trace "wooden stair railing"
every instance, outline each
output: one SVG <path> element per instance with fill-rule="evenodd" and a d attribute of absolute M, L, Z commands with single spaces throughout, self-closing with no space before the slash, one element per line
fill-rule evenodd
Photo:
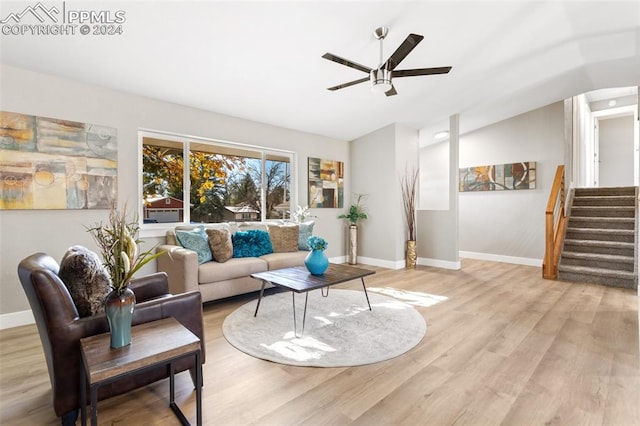
<path fill-rule="evenodd" d="M 548 279 L 557 279 L 558 271 L 558 266 L 567 220 L 565 214 L 565 201 L 566 197 L 565 184 L 565 165 L 559 165 L 556 172 L 545 212 L 545 253 L 543 263 L 543 278 Z"/>

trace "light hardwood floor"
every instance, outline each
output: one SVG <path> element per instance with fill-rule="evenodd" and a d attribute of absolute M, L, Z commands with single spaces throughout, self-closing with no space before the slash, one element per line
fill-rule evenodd
<path fill-rule="evenodd" d="M 498 425 L 640 425 L 640 365 L 638 299 L 636 291 L 591 285 L 542 280 L 540 268 L 464 259 L 461 272 L 425 267 L 395 271 L 380 269 L 366 280 L 368 288 L 392 288 L 412 294 L 429 327 L 423 341 L 408 353 L 387 362 L 352 368 L 305 368 L 280 365 L 252 358 L 231 347 L 222 336 L 221 325 L 226 315 L 250 299 L 245 297 L 204 306 L 207 359 L 204 369 L 203 410 L 205 425 L 450 425 Z M 0 423 L 8 425 L 57 425 L 53 412 L 47 371 L 35 325 L 0 331 Z M 126 425 L 150 424 L 165 425 L 179 424 L 167 406 L 168 384 L 166 380 L 133 392 L 98 403 L 99 424 Z M 195 397 L 188 373 L 180 373 L 176 381 L 176 399 L 191 422 L 195 421 Z M 360 281 L 344 285 L 357 289 Z"/>

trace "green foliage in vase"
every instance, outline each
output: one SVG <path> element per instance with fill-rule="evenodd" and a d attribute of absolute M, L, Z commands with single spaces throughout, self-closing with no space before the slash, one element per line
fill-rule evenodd
<path fill-rule="evenodd" d="M 351 205 L 349 209 L 349 213 L 340 215 L 337 217 L 340 219 L 346 219 L 353 225 L 357 225 L 358 220 L 362 220 L 367 219 L 367 214 L 364 212 L 363 201 L 366 196 L 365 194 L 356 194 L 356 203 Z"/>

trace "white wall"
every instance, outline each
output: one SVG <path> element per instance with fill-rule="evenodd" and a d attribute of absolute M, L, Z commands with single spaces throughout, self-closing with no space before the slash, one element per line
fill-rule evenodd
<path fill-rule="evenodd" d="M 0 110 L 110 126 L 118 128 L 118 202 L 136 206 L 138 202 L 138 129 L 144 128 L 283 149 L 297 152 L 297 182 L 300 204 L 306 204 L 307 157 L 320 157 L 343 161 L 347 170 L 351 167 L 347 142 L 168 103 L 7 66 L 2 64 L 0 84 Z M 97 249 L 84 227 L 107 218 L 107 212 L 103 210 L 30 210 L 16 211 L 0 210 L 0 315 L 29 310 L 27 301 L 17 277 L 16 268 L 21 259 L 35 252 L 46 252 L 59 261 L 67 248 L 74 244 L 80 244 Z M 341 221 L 336 218 L 343 211 L 335 209 L 314 209 L 313 214 L 317 216 L 315 232 L 329 240 L 328 257 L 344 256 L 344 235 Z M 161 239 L 145 238 L 150 247 Z M 348 179 L 345 190 L 350 191 Z"/>
<path fill-rule="evenodd" d="M 385 267 L 395 268 L 404 267 L 404 247 L 406 239 L 406 232 L 400 187 L 400 178 L 407 168 L 417 167 L 418 130 L 397 124 L 393 124 L 363 136 L 351 142 L 351 176 L 353 192 L 367 194 L 367 209 L 368 219 L 359 224 L 358 256 L 363 262 Z"/>
<path fill-rule="evenodd" d="M 433 137 L 434 131 L 440 131 L 446 128 L 441 124 L 434 128 L 421 129 L 420 134 L 421 146 L 419 156 L 421 175 L 421 185 L 428 185 L 428 190 L 421 190 L 420 197 L 428 197 L 433 199 L 420 199 L 420 209 L 417 214 L 418 230 L 417 241 L 418 263 L 422 265 L 441 267 L 449 269 L 460 269 L 459 252 L 459 217 L 458 178 L 460 138 L 459 132 L 460 126 L 460 119 L 459 115 L 450 116 L 448 125 L 449 135 L 448 140 L 440 143 L 430 144 Z"/>
<path fill-rule="evenodd" d="M 564 164 L 564 102 L 558 102 L 463 135 L 460 139 L 460 168 L 474 166 L 529 161 L 537 161 L 536 188 L 530 190 L 475 192 L 463 192 L 459 194 L 460 223 L 460 253 L 479 254 L 489 257 L 519 260 L 525 263 L 540 265 L 544 254 L 544 212 L 557 165 Z"/>

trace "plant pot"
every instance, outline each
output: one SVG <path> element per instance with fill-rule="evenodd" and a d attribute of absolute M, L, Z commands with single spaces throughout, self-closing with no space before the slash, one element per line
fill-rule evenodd
<path fill-rule="evenodd" d="M 406 268 L 411 269 L 416 267 L 417 260 L 417 256 L 416 241 L 414 240 L 408 240 L 406 243 L 406 251 L 405 256 Z"/>
<path fill-rule="evenodd" d="M 110 346 L 113 348 L 118 348 L 126 346 L 131 343 L 131 330 L 133 313 L 136 301 L 134 292 L 127 287 L 119 292 L 114 290 L 107 295 L 105 299 L 105 312 L 109 323 L 110 331 Z"/>
<path fill-rule="evenodd" d="M 357 264 L 357 225 L 349 225 L 349 238 L 348 259 L 348 263 L 352 265 Z"/>
<path fill-rule="evenodd" d="M 317 276 L 321 275 L 325 272 L 329 265 L 328 259 L 323 250 L 311 250 L 305 259 L 305 265 L 311 274 Z"/>

